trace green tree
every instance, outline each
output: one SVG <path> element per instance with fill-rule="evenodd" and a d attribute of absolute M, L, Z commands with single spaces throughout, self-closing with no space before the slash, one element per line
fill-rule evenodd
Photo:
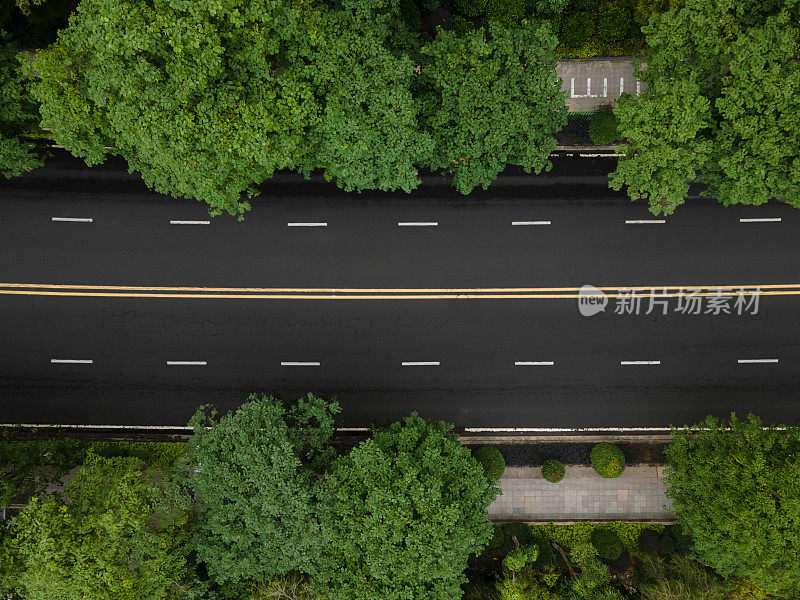
<path fill-rule="evenodd" d="M 694 541 L 694 552 L 700 561 L 710 565 L 723 577 L 747 577 L 771 594 L 800 595 L 800 442 L 800 429 L 792 426 L 781 432 L 773 426 L 763 429 L 759 419 L 751 415 L 744 422 L 732 414 L 728 432 L 724 423 L 710 417 L 698 426 L 675 431 L 666 452 L 669 463 L 667 496 L 671 498 L 678 521 Z"/>
<path fill-rule="evenodd" d="M 330 600 L 365 598 L 372 600 L 449 600 L 460 597 L 468 556 L 484 547 L 493 533 L 486 510 L 499 491 L 485 477 L 481 467 L 450 431 L 451 425 L 439 422 L 427 422 L 414 414 L 402 421 L 376 430 L 372 438 L 358 445 L 347 455 L 337 459 L 330 473 L 320 484 L 319 495 L 325 510 L 324 519 L 327 535 L 314 588 Z"/>
<path fill-rule="evenodd" d="M 392 0 L 341 0 L 341 7 L 328 13 L 324 30 L 325 41 L 318 54 L 314 71 L 324 99 L 320 123 L 314 134 L 317 138 L 316 166 L 322 167 L 327 179 L 335 179 L 338 185 L 348 191 L 370 189 L 411 191 L 420 184 L 416 163 L 426 162 L 432 149 L 431 136 L 422 131 L 419 122 L 419 105 L 410 92 L 415 65 L 406 51 L 413 49 L 418 42 L 405 26 Z"/>
<path fill-rule="evenodd" d="M 66 486 L 62 498 L 52 495 L 32 499 L 14 521 L 4 543 L 2 560 L 6 572 L 0 585 L 0 591 L 13 592 L 28 600 L 64 600 L 78 598 L 97 600 L 163 600 L 189 597 L 192 579 L 188 554 L 188 520 L 190 513 L 187 498 L 179 494 L 173 486 L 155 483 L 140 461 L 134 458 L 103 458 L 90 454 L 86 464 Z"/>
<path fill-rule="evenodd" d="M 666 559 L 655 556 L 649 556 L 638 562 L 636 571 L 637 579 L 637 587 L 643 600 L 722 600 L 730 597 L 726 595 L 726 587 L 720 579 L 708 568 L 684 556 L 676 556 Z"/>
<path fill-rule="evenodd" d="M 40 153 L 36 151 L 34 144 L 20 139 L 27 129 L 37 121 L 38 110 L 30 95 L 28 83 L 22 75 L 17 55 L 18 51 L 16 45 L 10 42 L 8 36 L 0 30 L 0 173 L 7 178 L 14 177 L 42 165 L 43 161 Z"/>
<path fill-rule="evenodd" d="M 140 171 L 145 181 L 159 192 L 205 200 L 216 210 L 238 214 L 250 208 L 242 193 L 255 194 L 255 186 L 283 167 L 310 170 L 314 162 L 308 134 L 321 113 L 309 74 L 312 51 L 323 37 L 321 12 L 307 2 L 220 0 L 198 3 L 125 0 L 82 0 L 72 21 L 53 46 L 38 53 L 30 66 L 42 78 L 33 85 L 33 94 L 41 104 L 42 125 L 50 129 L 55 140 L 91 165 L 104 161 L 107 154 L 119 154 L 127 160 L 130 169 Z"/>
<path fill-rule="evenodd" d="M 431 168 L 449 170 L 453 175 L 453 185 L 465 195 L 480 185 L 485 190 L 507 165 L 517 165 L 537 173 L 552 167 L 547 157 L 556 147 L 555 133 L 566 123 L 566 109 L 564 99 L 558 88 L 554 64 L 554 49 L 557 41 L 548 25 L 524 20 L 519 27 L 510 29 L 490 24 L 488 38 L 483 30 L 468 32 L 461 37 L 450 31 L 439 31 L 435 39 L 421 49 L 424 56 L 420 80 L 425 111 L 425 126 L 435 142 Z"/>
<path fill-rule="evenodd" d="M 206 407 L 200 409 L 191 422 L 194 432 L 186 454 L 186 484 L 192 491 L 196 502 L 197 526 L 193 542 L 199 558 L 207 564 L 210 576 L 220 584 L 273 579 L 293 571 L 312 572 L 321 545 L 320 530 L 313 501 L 314 470 L 323 468 L 332 458 L 328 442 L 334 431 L 334 416 L 339 410 L 338 405 L 309 395 L 288 406 L 274 397 L 252 395 L 237 411 L 217 419 L 214 411 Z"/>
<path fill-rule="evenodd" d="M 651 50 L 638 77 L 649 85 L 640 96 L 623 97 L 615 109 L 623 137 L 628 141 L 618 149 L 622 155 L 610 185 L 618 190 L 627 185 L 631 199 L 648 199 L 652 213 L 671 214 L 684 200 L 690 183 L 701 179 L 708 194 L 716 197 L 724 204 L 763 204 L 774 196 L 800 208 L 800 64 L 800 0 L 778 0 L 771 2 L 720 0 L 705 0 L 675 4 L 664 13 L 652 17 L 644 29 Z"/>

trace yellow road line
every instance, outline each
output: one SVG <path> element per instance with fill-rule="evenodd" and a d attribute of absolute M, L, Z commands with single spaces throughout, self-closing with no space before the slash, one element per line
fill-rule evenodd
<path fill-rule="evenodd" d="M 143 291 L 224 293 L 329 293 L 333 294 L 368 293 L 382 294 L 387 293 L 465 294 L 488 293 L 526 293 L 549 292 L 578 292 L 582 287 L 520 287 L 498 288 L 269 288 L 247 287 L 197 287 L 175 286 L 143 286 L 55 284 L 13 283 L 0 283 L 0 288 L 18 288 L 22 289 L 41 288 L 52 290 L 106 290 L 138 292 Z M 633 291 L 706 289 L 710 290 L 767 289 L 800 289 L 800 284 L 743 284 L 739 285 L 680 285 L 626 286 L 599 286 L 595 289 L 603 291 L 611 291 L 628 290 Z"/>
<path fill-rule="evenodd" d="M 426 299 L 434 300 L 441 299 L 576 299 L 583 296 L 576 294 L 365 294 L 351 295 L 323 294 L 201 294 L 177 293 L 173 294 L 161 293 L 125 293 L 65 291 L 13 290 L 0 290 L 0 295 L 60 296 L 81 297 L 159 298 L 200 299 L 271 299 L 294 300 L 403 300 Z M 774 290 L 758 292 L 757 290 L 744 290 L 740 295 L 800 295 L 800 290 Z M 732 297 L 739 296 L 740 292 L 728 292 L 716 293 L 708 292 L 695 294 L 695 297 Z M 654 294 L 655 298 L 686 297 L 685 293 Z M 606 294 L 607 298 L 630 297 L 626 294 Z M 639 296 L 639 298 L 649 298 L 649 296 Z"/>

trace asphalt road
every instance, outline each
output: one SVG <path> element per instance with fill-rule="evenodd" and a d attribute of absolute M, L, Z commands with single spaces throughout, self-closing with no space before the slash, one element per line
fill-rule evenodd
<path fill-rule="evenodd" d="M 562 159 L 546 177 L 507 177 L 495 188 L 463 198 L 432 177 L 412 195 L 382 193 L 346 194 L 325 183 L 283 176 L 265 186 L 243 223 L 226 216 L 210 219 L 203 204 L 156 195 L 115 163 L 89 169 L 62 156 L 45 169 L 0 185 L 0 422 L 139 425 L 183 425 L 200 403 L 232 408 L 254 390 L 292 397 L 311 391 L 340 400 L 344 425 L 357 426 L 414 411 L 469 427 L 656 427 L 693 422 L 708 414 L 755 411 L 770 421 L 800 422 L 800 235 L 800 213 L 779 203 L 758 207 L 725 208 L 710 200 L 693 199 L 664 223 L 627 223 L 654 219 L 645 208 L 608 189 L 604 175 L 614 164 L 601 159 Z M 682 288 L 704 286 L 700 315 L 676 313 L 679 298 L 669 297 L 648 314 L 649 291 L 642 292 L 641 314 L 615 314 L 625 290 L 633 286 Z M 578 311 L 577 289 L 586 283 L 607 289 L 612 296 L 605 311 L 587 318 Z M 712 297 L 716 286 L 761 286 L 756 315 L 752 295 Z M 726 305 L 732 314 L 706 314 L 713 302 Z M 207 224 L 174 224 L 170 221 L 211 221 Z M 781 219 L 745 223 L 739 219 Z"/>

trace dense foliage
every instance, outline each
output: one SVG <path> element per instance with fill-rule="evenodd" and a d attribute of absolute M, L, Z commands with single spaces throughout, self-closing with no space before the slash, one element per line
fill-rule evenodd
<path fill-rule="evenodd" d="M 617 125 L 617 119 L 614 113 L 610 110 L 601 110 L 592 114 L 589 126 L 589 133 L 592 143 L 599 145 L 606 145 L 611 144 L 619 140 L 619 133 Z"/>
<path fill-rule="evenodd" d="M 192 544 L 214 580 L 220 583 L 273 579 L 293 571 L 311 572 L 322 542 L 320 525 L 316 517 L 313 498 L 314 466 L 323 467 L 331 457 L 327 443 L 333 432 L 334 415 L 339 411 L 338 405 L 309 395 L 288 407 L 274 397 L 259 397 L 254 395 L 235 412 L 217 419 L 214 412 L 206 408 L 199 410 L 192 421 L 194 433 L 186 455 L 186 482 L 196 501 L 197 524 Z"/>
<path fill-rule="evenodd" d="M 548 26 L 525 20 L 518 27 L 508 28 L 490 25 L 488 37 L 482 29 L 459 36 L 454 32 L 440 31 L 435 39 L 422 49 L 425 58 L 419 83 L 424 90 L 424 125 L 435 142 L 431 167 L 452 171 L 454 187 L 465 194 L 477 187 L 485 189 L 507 165 L 517 165 L 538 173 L 551 167 L 548 156 L 556 147 L 555 133 L 566 123 L 566 110 L 563 98 L 556 85 L 558 80 L 553 67 L 553 49 L 557 41 Z"/>
<path fill-rule="evenodd" d="M 542 464 L 542 475 L 545 480 L 552 483 L 557 483 L 563 479 L 565 475 L 565 467 L 563 463 L 556 459 L 549 459 Z"/>
<path fill-rule="evenodd" d="M 637 76 L 649 86 L 640 96 L 624 96 L 614 109 L 626 142 L 619 150 L 623 154 L 610 184 L 615 190 L 626 186 L 631 199 L 647 199 L 654 214 L 671 214 L 684 201 L 691 183 L 701 178 L 707 193 L 725 204 L 762 204 L 773 198 L 783 199 L 789 204 L 800 207 L 800 75 L 800 0 L 778 0 L 770 2 L 719 0 L 676 3 L 668 11 L 652 19 L 645 29 L 650 50 L 646 60 L 647 68 Z"/>
<path fill-rule="evenodd" d="M 499 491 L 486 478 L 477 462 L 444 423 L 427 421 L 413 415 L 401 421 L 375 431 L 373 437 L 336 460 L 329 474 L 321 483 L 321 497 L 328 537 L 323 548 L 317 583 L 318 592 L 331 600 L 366 598 L 373 600 L 448 600 L 458 597 L 468 556 L 484 547 L 491 537 L 492 529 L 487 520 L 487 508 Z"/>
<path fill-rule="evenodd" d="M 747 577 L 770 593 L 797 597 L 800 592 L 800 444 L 800 429 L 791 426 L 785 432 L 772 427 L 763 429 L 760 421 L 752 415 L 742 422 L 733 414 L 729 424 L 710 418 L 696 427 L 676 432 L 667 452 L 670 466 L 667 477 L 668 490 L 677 518 L 694 541 L 694 551 L 701 561 L 710 565 L 722 576 Z"/>
<path fill-rule="evenodd" d="M 22 75 L 17 55 L 18 51 L 16 44 L 12 43 L 4 32 L 0 29 L 0 174 L 8 178 L 20 175 L 41 165 L 43 160 L 32 143 L 22 140 L 21 136 L 38 118 L 37 108 L 30 95 L 28 83 Z"/>
<path fill-rule="evenodd" d="M 616 445 L 606 442 L 601 442 L 592 447 L 590 454 L 590 458 L 592 466 L 597 473 L 606 478 L 615 478 L 620 476 L 623 472 L 625 468 L 625 458 L 621 449 Z"/>
<path fill-rule="evenodd" d="M 486 445 L 480 446 L 472 450 L 472 455 L 481 466 L 487 478 L 491 481 L 498 481 L 502 476 L 506 466 L 504 458 L 500 450 L 495 446 Z"/>
<path fill-rule="evenodd" d="M 44 600 L 74 598 L 91 598 L 95 600 L 138 600 L 145 598 L 156 600 L 188 597 L 192 577 L 188 557 L 189 551 L 188 536 L 189 502 L 172 487 L 155 483 L 140 461 L 134 458 L 103 458 L 90 453 L 86 463 L 67 484 L 62 497 L 51 495 L 32 499 L 13 522 L 1 555 L 4 573 L 0 580 L 0 593 L 13 591 L 27 600 Z"/>

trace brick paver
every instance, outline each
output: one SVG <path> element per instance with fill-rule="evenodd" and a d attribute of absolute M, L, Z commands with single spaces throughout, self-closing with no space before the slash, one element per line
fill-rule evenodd
<path fill-rule="evenodd" d="M 648 85 L 636 79 L 633 61 L 628 58 L 605 58 L 601 59 L 556 60 L 556 72 L 562 80 L 562 89 L 567 95 L 566 103 L 569 111 L 594 111 L 610 105 L 623 93 L 640 94 Z"/>
<path fill-rule="evenodd" d="M 496 520 L 550 521 L 579 520 L 614 520 L 637 519 L 670 520 L 675 517 L 667 508 L 670 504 L 665 495 L 665 486 L 662 481 L 664 467 L 629 466 L 620 478 L 610 479 L 601 478 L 591 467 L 567 467 L 565 477 L 560 483 L 553 484 L 544 480 L 539 467 L 508 467 L 500 483 L 502 492 L 489 508 L 489 517 Z"/>

